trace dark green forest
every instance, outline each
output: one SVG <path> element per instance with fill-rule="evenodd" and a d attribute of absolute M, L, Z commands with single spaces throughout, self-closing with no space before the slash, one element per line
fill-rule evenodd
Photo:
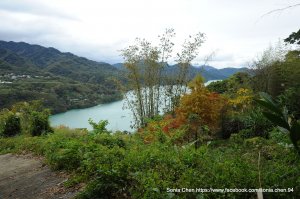
<path fill-rule="evenodd" d="M 47 48 L 36 45 L 32 45 L 22 42 L 8 42 L 0 41 L 0 66 L 1 70 L 0 75 L 2 82 L 0 86 L 0 108 L 9 107 L 18 102 L 36 100 L 42 100 L 45 107 L 50 108 L 53 113 L 63 112 L 70 109 L 89 107 L 103 103 L 118 100 L 122 98 L 121 94 L 113 83 L 112 79 L 117 78 L 122 81 L 117 69 L 108 64 L 96 62 L 80 57 L 74 55 L 70 53 L 63 53 L 53 48 Z"/>

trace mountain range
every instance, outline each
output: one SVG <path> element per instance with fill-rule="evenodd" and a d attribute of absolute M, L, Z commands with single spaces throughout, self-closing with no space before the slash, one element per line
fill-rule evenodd
<path fill-rule="evenodd" d="M 7 72 L 13 72 L 19 74 L 27 73 L 40 75 L 43 74 L 58 76 L 61 76 L 75 80 L 83 82 L 98 83 L 104 83 L 107 78 L 108 77 L 117 75 L 117 69 L 109 64 L 108 63 L 92 61 L 82 57 L 80 57 L 70 53 L 63 53 L 54 48 L 47 48 L 37 45 L 33 45 L 23 42 L 10 42 L 0 41 L 0 67 L 2 73 Z"/>
<path fill-rule="evenodd" d="M 247 71 L 247 68 L 236 68 L 230 67 L 219 69 L 216 68 L 212 66 L 207 65 L 204 65 L 200 66 L 191 66 L 190 71 L 190 78 L 192 78 L 197 74 L 199 73 L 204 77 L 205 81 L 214 80 L 221 80 L 225 79 L 238 72 L 243 72 Z M 165 69 L 166 71 L 166 73 L 177 73 L 175 65 L 167 65 Z M 117 69 L 120 70 L 124 69 L 124 67 L 123 63 L 117 63 L 115 64 L 112 65 Z"/>

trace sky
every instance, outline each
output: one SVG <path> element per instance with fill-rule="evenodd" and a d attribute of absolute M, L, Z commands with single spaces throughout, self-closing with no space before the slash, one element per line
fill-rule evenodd
<path fill-rule="evenodd" d="M 37 44 L 48 47 L 53 47 L 63 52 L 68 52 L 97 61 L 107 62 L 112 64 L 123 61 L 120 50 L 125 48 L 134 42 L 135 38 L 144 38 L 154 43 L 158 41 L 158 35 L 162 34 L 166 28 L 174 28 L 176 33 L 174 53 L 180 51 L 182 44 L 186 38 L 199 32 L 205 33 L 206 40 L 199 50 L 199 54 L 193 62 L 194 65 L 202 65 L 209 54 L 215 54 L 208 64 L 218 68 L 229 67 L 243 67 L 261 54 L 265 49 L 283 39 L 300 28 L 300 6 L 264 15 L 273 10 L 300 3 L 300 0 L 187 0 L 54 0 L 0 0 L 0 40 L 9 41 L 22 41 L 32 44 Z"/>

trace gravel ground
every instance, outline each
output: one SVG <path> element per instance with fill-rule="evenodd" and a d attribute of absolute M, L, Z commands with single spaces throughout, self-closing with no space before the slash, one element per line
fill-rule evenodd
<path fill-rule="evenodd" d="M 50 170 L 43 162 L 40 158 L 34 157 L 30 155 L 20 155 L 6 154 L 4 155 L 0 155 L 0 199 L 60 199 L 58 198 L 65 199 L 73 198 L 76 194 L 76 190 L 67 190 L 63 187 L 63 183 L 67 180 L 68 176 L 61 172 L 55 172 Z"/>

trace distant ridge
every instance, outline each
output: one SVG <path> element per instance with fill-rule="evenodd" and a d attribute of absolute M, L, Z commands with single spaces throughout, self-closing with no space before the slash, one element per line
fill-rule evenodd
<path fill-rule="evenodd" d="M 7 72 L 9 71 L 17 73 L 22 73 L 27 72 L 36 74 L 47 73 L 51 73 L 51 74 L 65 77 L 77 80 L 77 81 L 102 83 L 106 80 L 108 76 L 117 76 L 117 71 L 114 67 L 107 63 L 94 61 L 81 57 L 75 55 L 71 53 L 63 53 L 56 49 L 51 47 L 47 48 L 39 45 L 33 45 L 23 42 L 11 42 L 0 41 L 0 68 L 5 70 L 0 72 Z"/>
<path fill-rule="evenodd" d="M 190 74 L 192 79 L 196 74 L 200 73 L 205 79 L 205 81 L 214 80 L 221 80 L 225 79 L 238 72 L 243 72 L 247 71 L 247 68 L 236 68 L 230 67 L 226 68 L 218 69 L 212 66 L 207 65 L 204 65 L 200 66 L 192 66 L 191 69 Z M 169 72 L 167 73 L 176 73 L 176 65 L 168 65 L 165 70 Z M 124 64 L 122 63 L 117 63 L 115 64 L 112 65 L 117 69 L 120 70 L 124 69 Z"/>

